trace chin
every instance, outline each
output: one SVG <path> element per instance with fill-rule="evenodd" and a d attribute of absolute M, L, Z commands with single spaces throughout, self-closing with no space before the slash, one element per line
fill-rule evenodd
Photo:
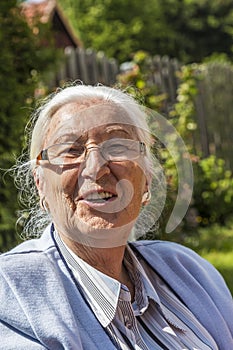
<path fill-rule="evenodd" d="M 77 206 L 76 208 L 75 215 L 77 219 L 77 223 L 81 222 L 87 225 L 92 227 L 94 229 L 111 229 L 119 227 L 131 225 L 131 223 L 136 221 L 137 215 L 133 212 L 126 208 L 120 212 L 110 213 L 103 212 L 89 207 L 89 208 L 82 206 Z"/>

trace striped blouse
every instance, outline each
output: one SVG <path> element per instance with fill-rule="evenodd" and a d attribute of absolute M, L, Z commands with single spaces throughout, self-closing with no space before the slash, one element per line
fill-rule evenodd
<path fill-rule="evenodd" d="M 67 262 L 81 288 L 86 299 L 89 305 L 96 317 L 109 334 L 115 344 L 117 349 L 122 350 L 127 350 L 131 349 L 138 350 L 215 350 L 219 349 L 211 336 L 203 327 L 200 323 L 163 281 L 148 265 L 144 260 L 139 261 L 129 246 L 126 247 L 124 259 L 125 266 L 135 287 L 135 300 L 131 303 L 131 296 L 127 287 L 116 280 L 102 273 L 85 262 L 72 252 L 61 239 L 58 234 L 55 234 L 56 241 L 64 258 Z"/>

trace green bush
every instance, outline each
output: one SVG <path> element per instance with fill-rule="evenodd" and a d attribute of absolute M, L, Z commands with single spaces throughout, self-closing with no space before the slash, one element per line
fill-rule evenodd
<path fill-rule="evenodd" d="M 200 227 L 194 230 L 196 235 L 187 235 L 184 241 L 186 245 L 195 250 L 201 254 L 210 254 L 214 252 L 224 252 L 228 253 L 233 251 L 233 216 L 231 219 L 223 225 L 215 223 L 206 227 Z"/>
<path fill-rule="evenodd" d="M 218 159 L 216 156 L 212 155 L 207 158 L 201 160 L 194 165 L 195 183 L 193 199 L 194 197 L 194 204 L 198 211 L 197 221 L 203 225 L 207 225 L 210 223 L 218 222 L 224 224 L 229 216 L 233 213 L 233 181 L 232 172 L 226 169 L 225 162 L 223 159 Z"/>
<path fill-rule="evenodd" d="M 193 164 L 195 184 L 194 182 L 192 209 L 196 210 L 196 224 L 207 225 L 214 223 L 219 223 L 224 224 L 233 211 L 233 176 L 227 165 L 225 160 L 214 154 L 204 157 L 201 151 L 197 146 L 200 142 L 200 137 L 197 122 L 197 105 L 196 103 L 199 92 L 200 82 L 208 77 L 209 71 L 213 64 L 213 61 L 202 64 L 193 64 L 184 66 L 179 74 L 180 80 L 180 84 L 178 90 L 177 102 L 173 110 L 170 115 L 174 124 L 184 141 L 189 151 Z M 219 66 L 225 67 L 226 63 L 230 73 L 232 71 L 229 62 L 224 62 L 222 55 L 216 63 Z M 211 83 L 216 85 L 216 90 L 212 85 L 211 88 L 215 93 L 212 95 L 205 95 L 206 98 L 213 99 L 219 87 L 218 81 L 214 80 Z M 220 124 L 221 113 L 224 114 L 224 107 L 227 114 L 229 106 L 222 106 L 223 110 L 214 118 L 218 118 Z M 205 101 L 205 106 L 209 105 L 210 101 Z M 211 108 L 205 112 L 211 114 Z M 175 171 L 174 169 L 174 180 L 176 183 Z M 228 91 L 225 92 L 227 97 Z"/>

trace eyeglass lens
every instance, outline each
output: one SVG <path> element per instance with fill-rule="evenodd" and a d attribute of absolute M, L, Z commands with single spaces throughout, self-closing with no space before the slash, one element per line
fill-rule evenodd
<path fill-rule="evenodd" d="M 137 158 L 142 152 L 141 148 L 142 144 L 141 142 L 129 139 L 110 139 L 98 145 L 89 148 L 84 145 L 77 144 L 73 143 L 64 143 L 51 146 L 47 149 L 47 155 L 48 159 L 51 164 L 62 165 L 74 164 L 83 162 L 88 155 L 88 153 L 94 149 L 98 149 L 102 157 L 107 161 L 113 161 L 132 160 Z"/>

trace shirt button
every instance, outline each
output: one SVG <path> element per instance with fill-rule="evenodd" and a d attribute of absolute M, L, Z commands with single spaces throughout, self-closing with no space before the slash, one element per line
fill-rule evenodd
<path fill-rule="evenodd" d="M 128 329 L 132 329 L 132 323 L 130 321 L 126 321 L 125 324 L 125 325 Z"/>

